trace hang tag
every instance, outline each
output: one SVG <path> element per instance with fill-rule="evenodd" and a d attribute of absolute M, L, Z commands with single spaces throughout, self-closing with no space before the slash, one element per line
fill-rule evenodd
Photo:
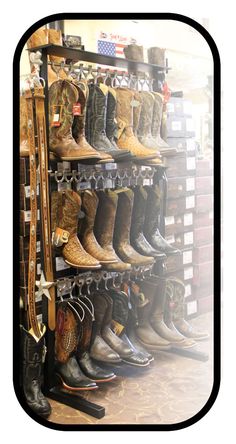
<path fill-rule="evenodd" d="M 55 232 L 53 232 L 52 237 L 52 245 L 55 247 L 59 247 L 63 245 L 64 243 L 68 243 L 69 237 L 69 232 L 58 227 L 57 226 Z"/>
<path fill-rule="evenodd" d="M 124 328 L 125 327 L 118 322 L 114 320 L 112 320 L 111 323 L 111 328 L 114 333 L 119 337 L 122 332 Z"/>
<path fill-rule="evenodd" d="M 72 112 L 74 116 L 80 116 L 81 114 L 81 104 L 77 102 L 78 103 L 74 103 L 73 105 Z"/>
<path fill-rule="evenodd" d="M 195 204 L 195 196 L 193 195 L 189 195 L 191 196 L 187 196 L 186 199 L 186 209 L 189 209 L 194 208 Z"/>
<path fill-rule="evenodd" d="M 59 127 L 61 124 L 61 113 L 62 105 L 52 105 L 52 114 L 53 116 L 51 124 L 52 127 Z"/>
<path fill-rule="evenodd" d="M 191 178 L 186 178 L 186 191 L 194 191 L 195 189 L 195 178 L 193 177 L 189 177 Z"/>

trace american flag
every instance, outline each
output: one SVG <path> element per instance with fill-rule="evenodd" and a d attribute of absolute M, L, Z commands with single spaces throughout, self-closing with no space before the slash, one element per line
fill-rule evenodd
<path fill-rule="evenodd" d="M 124 57 L 123 49 L 126 45 L 124 44 L 106 41 L 102 40 L 98 40 L 98 53 L 101 54 L 110 56 L 115 57 L 119 57 L 123 56 Z"/>

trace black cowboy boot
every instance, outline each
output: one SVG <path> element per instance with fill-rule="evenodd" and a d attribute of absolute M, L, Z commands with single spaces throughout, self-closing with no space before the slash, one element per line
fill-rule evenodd
<path fill-rule="evenodd" d="M 21 346 L 22 368 L 22 382 L 24 394 L 28 405 L 36 414 L 46 418 L 51 414 L 51 407 L 48 401 L 43 394 L 41 390 L 42 382 L 42 369 L 46 350 L 44 337 L 45 331 L 39 341 L 37 342 L 32 335 L 21 326 L 20 328 L 21 334 Z"/>

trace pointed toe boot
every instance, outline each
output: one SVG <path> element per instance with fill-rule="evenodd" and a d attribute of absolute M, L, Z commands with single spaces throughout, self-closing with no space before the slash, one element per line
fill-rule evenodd
<path fill-rule="evenodd" d="M 154 108 L 154 104 L 155 100 L 151 92 L 145 91 L 141 91 L 139 92 L 141 99 L 141 111 L 139 121 L 138 130 L 137 132 L 139 141 L 147 148 L 156 150 L 157 153 L 160 157 L 159 147 L 156 141 L 153 137 L 151 132 Z"/>
<path fill-rule="evenodd" d="M 177 151 L 172 149 L 171 149 L 167 143 L 161 138 L 161 128 L 163 109 L 164 100 L 164 96 L 157 92 L 152 92 L 152 94 L 154 98 L 154 102 L 153 113 L 151 129 L 152 136 L 158 146 L 160 151 L 163 155 L 167 152 L 169 151 L 173 153 Z"/>
<path fill-rule="evenodd" d="M 82 208 L 85 214 L 85 218 L 82 220 L 80 234 L 81 241 L 83 246 L 85 250 L 99 261 L 103 265 L 117 262 L 115 251 L 111 249 L 103 249 L 97 241 L 94 233 L 94 229 L 95 221 L 99 200 L 95 191 L 87 190 L 81 193 L 82 199 Z"/>
<path fill-rule="evenodd" d="M 117 254 L 122 261 L 129 263 L 132 265 L 146 265 L 154 263 L 154 258 L 150 256 L 145 256 L 140 254 L 131 246 L 130 241 L 130 236 L 131 222 L 133 206 L 133 191 L 129 189 L 130 190 L 118 192 L 118 203 L 116 215 L 114 234 L 114 247 Z"/>
<path fill-rule="evenodd" d="M 96 269 L 101 268 L 99 261 L 85 251 L 80 242 L 77 235 L 78 218 L 81 206 L 81 200 L 78 194 L 71 190 L 66 190 L 64 191 L 58 191 L 52 192 L 51 199 L 51 214 L 53 238 L 53 245 L 59 248 L 66 263 L 74 267 L 83 269 L 85 268 Z"/>

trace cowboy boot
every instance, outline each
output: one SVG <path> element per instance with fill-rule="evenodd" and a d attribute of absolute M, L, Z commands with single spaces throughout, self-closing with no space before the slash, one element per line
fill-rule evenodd
<path fill-rule="evenodd" d="M 69 80 L 58 80 L 51 85 L 49 89 L 49 119 L 50 123 L 49 134 L 49 143 L 50 149 L 57 158 L 58 156 L 61 160 L 70 161 L 75 160 L 82 161 L 86 161 L 86 163 L 94 163 L 101 159 L 101 158 L 98 152 L 88 145 L 84 144 L 77 144 L 72 135 L 72 127 L 74 119 L 74 114 L 78 113 L 81 106 L 79 102 L 79 94 L 77 89 Z"/>
<path fill-rule="evenodd" d="M 94 308 L 92 302 L 85 296 L 80 296 L 79 303 L 84 307 L 85 314 L 84 318 L 81 324 L 80 335 L 76 355 L 77 361 L 84 374 L 90 379 L 95 382 L 108 382 L 116 378 L 116 375 L 110 371 L 104 370 L 94 363 L 90 357 L 89 352 L 90 345 L 91 341 L 92 329 L 94 319 Z"/>
<path fill-rule="evenodd" d="M 77 235 L 78 218 L 81 206 L 81 200 L 78 194 L 71 190 L 65 190 L 63 191 L 53 191 L 51 195 L 51 214 L 53 238 L 53 245 L 60 248 L 63 257 L 66 263 L 74 267 L 85 269 L 83 268 L 96 269 L 101 268 L 99 261 L 85 251 L 80 242 Z"/>
<path fill-rule="evenodd" d="M 145 91 L 141 91 L 139 92 L 142 102 L 141 107 L 141 111 L 139 120 L 138 133 L 138 138 L 141 143 L 146 147 L 156 150 L 158 155 L 160 155 L 158 144 L 157 144 L 155 139 L 152 136 L 151 129 L 154 110 L 154 104 L 155 100 L 151 92 Z"/>
<path fill-rule="evenodd" d="M 63 43 L 61 30 L 58 30 L 50 28 L 46 31 L 48 31 L 48 43 L 56 45 L 63 46 Z M 53 70 L 54 64 L 62 65 L 62 63 L 66 61 L 63 57 L 59 57 L 54 55 L 49 55 L 49 60 L 51 61 Z M 67 75 L 63 68 L 60 69 L 56 68 L 57 74 L 58 77 L 63 80 L 67 78 Z"/>
<path fill-rule="evenodd" d="M 184 339 L 184 344 L 182 340 L 181 344 L 181 348 L 188 348 L 192 347 L 196 345 L 195 341 L 187 338 L 179 332 L 175 326 L 173 321 L 174 319 L 174 314 L 176 307 L 175 308 L 174 291 L 174 282 L 170 279 L 169 278 L 166 282 L 166 295 L 165 302 L 164 317 L 164 321 L 168 328 L 178 334 L 180 338 Z M 185 286 L 184 289 L 185 291 Z"/>
<path fill-rule="evenodd" d="M 117 162 L 124 159 L 127 155 L 127 151 L 123 154 L 119 149 L 115 149 L 113 145 L 107 137 L 106 132 L 107 101 L 108 97 L 108 86 L 101 83 L 102 84 L 89 84 L 89 97 L 87 111 L 87 135 L 88 133 L 90 138 L 89 140 L 90 144 L 98 151 L 104 151 L 111 156 Z"/>
<path fill-rule="evenodd" d="M 179 254 L 180 252 L 178 249 L 174 248 L 162 237 L 158 228 L 158 215 L 160 211 L 160 191 L 157 185 L 153 187 L 147 187 L 148 196 L 146 206 L 146 213 L 144 227 L 144 234 L 146 238 L 153 248 L 154 248 L 158 251 L 163 253 L 167 255 Z"/>
<path fill-rule="evenodd" d="M 128 322 L 128 314 L 129 310 L 128 303 L 128 297 L 126 293 L 122 291 L 110 290 L 108 295 L 111 296 L 113 301 L 113 306 L 111 327 L 113 332 L 119 337 L 131 348 L 132 352 L 129 356 L 124 357 L 122 360 L 130 365 L 139 366 L 143 367 L 149 365 L 150 362 L 146 354 L 143 353 L 136 349 L 125 333 L 126 326 Z"/>
<path fill-rule="evenodd" d="M 51 407 L 48 401 L 43 394 L 41 390 L 42 384 L 43 363 L 44 361 L 46 349 L 44 336 L 46 329 L 44 325 L 41 338 L 37 341 L 35 339 L 29 332 L 25 330 L 23 326 L 20 326 L 21 344 L 22 370 L 22 383 L 24 395 L 28 406 L 37 414 L 46 418 L 51 414 Z"/>
<path fill-rule="evenodd" d="M 154 47 L 150 47 L 147 52 L 148 54 L 148 63 L 158 65 L 162 67 L 165 67 L 166 63 L 165 54 L 165 48 Z"/>
<path fill-rule="evenodd" d="M 185 312 L 184 308 L 185 304 L 185 287 L 183 282 L 176 278 L 170 278 L 170 280 L 173 285 L 173 300 L 174 304 L 173 313 L 173 321 L 174 325 L 179 332 L 186 337 L 196 341 L 204 340 L 209 338 L 209 333 L 206 331 L 202 331 L 195 328 L 190 323 L 185 320 Z"/>
<path fill-rule="evenodd" d="M 177 150 L 173 148 L 170 148 L 168 144 L 162 139 L 160 134 L 161 132 L 161 128 L 163 111 L 164 97 L 160 93 L 156 92 L 152 92 L 154 99 L 153 115 L 152 118 L 151 131 L 153 138 L 158 146 L 162 154 L 169 152 L 173 153 L 173 154 L 177 152 Z"/>
<path fill-rule="evenodd" d="M 28 134 L 28 128 L 27 109 L 27 105 L 25 97 L 22 94 L 20 97 L 20 156 L 24 157 L 28 157 L 29 155 Z"/>
<path fill-rule="evenodd" d="M 96 384 L 84 375 L 79 366 L 76 359 L 75 354 L 77 348 L 79 333 L 79 326 L 78 322 L 80 319 L 76 310 L 71 303 L 64 302 L 59 305 L 57 312 L 57 316 L 55 336 L 55 356 L 56 360 L 55 369 L 55 374 L 60 380 L 64 388 L 74 391 L 92 390 L 97 388 Z"/>
<path fill-rule="evenodd" d="M 93 324 L 92 334 L 89 353 L 91 358 L 97 361 L 108 363 L 118 363 L 122 361 L 118 353 L 115 352 L 102 337 L 102 330 L 106 313 L 108 307 L 106 299 L 102 296 L 101 292 L 96 292 L 89 296 L 89 298 L 92 302 L 94 307 L 94 312 L 95 320 Z"/>
<path fill-rule="evenodd" d="M 109 251 L 102 248 L 97 241 L 94 232 L 94 227 L 96 214 L 99 200 L 97 196 L 95 191 L 85 190 L 87 191 L 81 192 L 82 202 L 82 208 L 85 214 L 84 220 L 82 218 L 81 226 L 79 230 L 80 234 L 81 242 L 86 251 L 98 260 L 103 265 L 117 262 L 116 255 L 114 251 Z"/>
<path fill-rule="evenodd" d="M 157 259 L 165 259 L 166 255 L 155 250 L 149 243 L 146 239 L 143 233 L 143 229 L 145 220 L 146 207 L 147 197 L 147 192 L 144 187 L 135 187 L 134 192 L 134 202 L 132 214 L 131 231 L 131 244 L 135 249 L 137 251 L 141 254 L 146 255 L 153 256 Z"/>
<path fill-rule="evenodd" d="M 106 123 L 106 135 L 107 137 L 111 143 L 114 149 L 120 151 L 115 141 L 115 138 L 117 138 L 117 133 L 116 112 L 116 91 L 113 87 L 112 89 L 109 85 L 108 89 L 107 102 Z M 127 161 L 133 160 L 135 156 L 128 150 L 122 150 L 122 160 Z"/>
<path fill-rule="evenodd" d="M 130 241 L 131 217 L 132 217 L 133 203 L 134 195 L 132 190 L 128 189 L 127 191 L 118 191 L 118 203 L 116 215 L 114 234 L 114 246 L 115 250 L 118 255 L 123 261 L 131 264 L 132 265 L 142 265 L 153 264 L 154 258 L 150 256 L 144 256 L 140 254 L 131 246 Z"/>
<path fill-rule="evenodd" d="M 80 105 L 77 110 L 77 112 L 74 118 L 72 128 L 72 134 L 75 140 L 80 147 L 84 149 L 93 149 L 87 141 L 85 137 L 85 129 L 86 107 L 87 99 L 89 91 L 87 84 L 83 81 L 77 81 L 73 80 L 73 84 L 77 89 L 79 96 L 77 106 Z M 96 163 L 111 163 L 115 160 L 108 154 L 102 151 L 99 151 L 99 155 L 101 159 Z"/>
<path fill-rule="evenodd" d="M 104 191 L 98 191 L 97 195 L 99 199 L 99 204 L 97 210 L 94 229 L 94 233 L 97 240 L 99 244 L 104 250 L 115 255 L 117 262 L 112 264 L 107 264 L 106 269 L 110 271 L 126 271 L 131 269 L 131 265 L 122 261 L 116 254 L 113 245 L 113 240 L 115 220 L 118 201 L 118 196 L 116 192 L 109 190 Z"/>
<path fill-rule="evenodd" d="M 145 148 L 139 141 L 135 136 L 133 132 L 133 107 L 137 105 L 137 101 L 134 99 L 135 95 L 134 91 L 127 88 L 116 88 L 117 106 L 117 116 L 118 130 L 117 137 L 118 135 L 117 145 L 120 149 L 124 150 L 128 149 L 131 153 L 135 155 L 138 160 L 144 160 L 156 158 L 157 154 L 156 150 Z"/>
<path fill-rule="evenodd" d="M 137 316 L 137 324 L 135 332 L 138 339 L 144 347 L 148 350 L 152 352 L 158 350 L 167 351 L 170 347 L 170 343 L 167 339 L 158 334 L 158 332 L 154 329 L 150 323 L 150 317 L 152 309 L 152 298 L 149 298 L 150 293 L 148 293 L 148 297 L 142 290 L 146 288 L 140 285 L 142 284 L 140 281 L 139 285 L 135 284 L 132 284 L 131 289 L 131 294 L 132 300 L 136 310 Z"/>
<path fill-rule="evenodd" d="M 123 51 L 126 59 L 134 61 L 144 62 L 143 47 L 144 46 L 139 46 L 135 44 L 131 44 L 124 47 Z"/>

